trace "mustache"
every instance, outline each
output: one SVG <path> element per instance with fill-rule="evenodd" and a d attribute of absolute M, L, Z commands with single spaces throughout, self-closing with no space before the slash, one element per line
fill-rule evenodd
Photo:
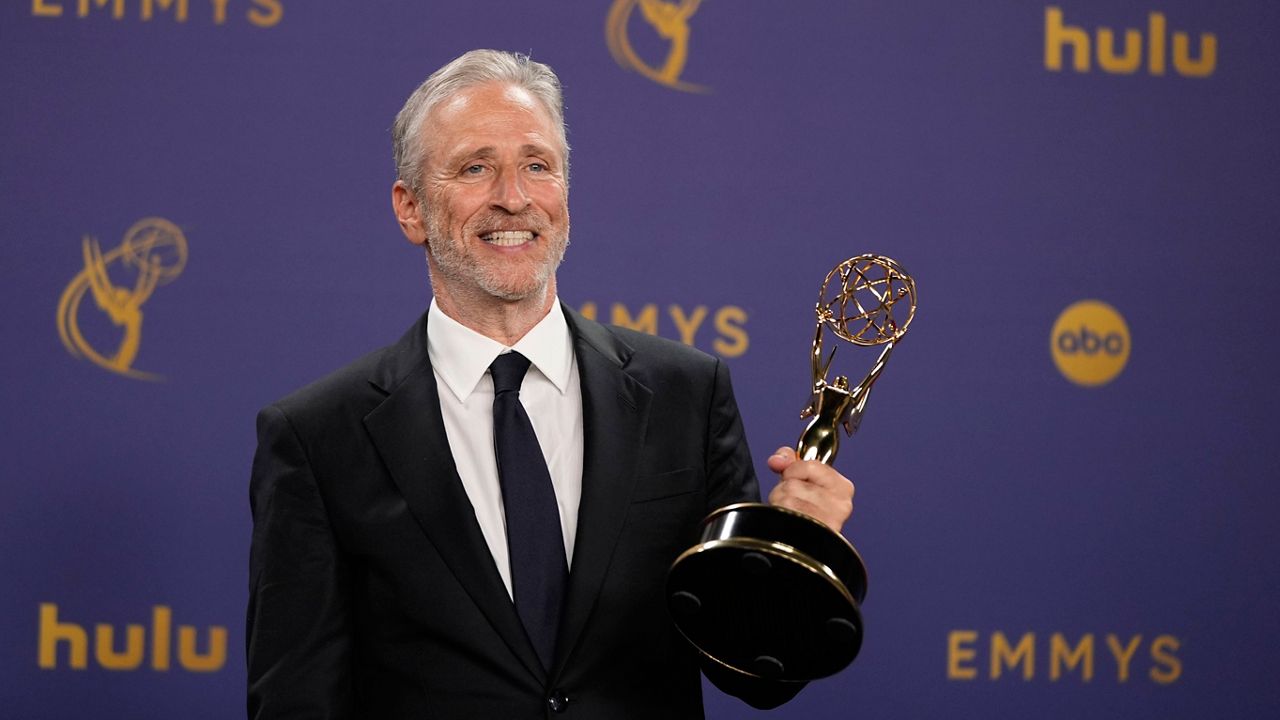
<path fill-rule="evenodd" d="M 539 235 L 544 234 L 550 228 L 550 219 L 543 213 L 533 208 L 529 208 L 516 214 L 507 213 L 498 211 L 490 211 L 480 216 L 473 217 L 469 223 L 470 229 L 479 234 L 497 231 L 511 231 L 530 230 Z"/>

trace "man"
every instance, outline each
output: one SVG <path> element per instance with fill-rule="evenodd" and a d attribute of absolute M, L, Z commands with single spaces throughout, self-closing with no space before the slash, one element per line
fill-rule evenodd
<path fill-rule="evenodd" d="M 670 561 L 696 540 L 697 521 L 714 508 L 759 495 L 726 369 L 718 360 L 677 343 L 589 321 L 558 303 L 555 272 L 568 243 L 568 155 L 558 80 L 549 68 L 518 55 L 473 50 L 437 71 L 406 101 L 393 130 L 399 178 L 391 191 L 395 214 L 408 241 L 425 248 L 434 299 L 426 315 L 399 341 L 264 409 L 258 416 L 259 444 L 250 488 L 254 522 L 248 626 L 249 712 L 255 718 L 535 718 L 554 714 L 599 719 L 701 717 L 700 661 L 714 682 L 758 707 L 780 704 L 799 689 L 718 670 L 681 639 L 667 616 L 662 587 Z M 769 501 L 810 514 L 838 531 L 850 512 L 853 486 L 832 469 L 781 448 L 767 463 L 782 478 Z M 510 461 L 510 443 L 535 436 L 532 454 Z M 513 391 L 506 366 L 520 364 Z"/>

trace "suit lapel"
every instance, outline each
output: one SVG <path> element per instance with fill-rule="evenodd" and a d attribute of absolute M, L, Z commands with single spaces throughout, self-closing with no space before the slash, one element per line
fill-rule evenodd
<path fill-rule="evenodd" d="M 426 348 L 426 315 L 388 354 L 388 360 L 370 381 L 389 395 L 363 421 L 414 518 L 462 586 L 516 656 L 542 682 L 546 675 L 526 634 L 490 554 L 457 471 L 448 443 L 440 407 L 437 386 Z"/>
<path fill-rule="evenodd" d="M 584 452 L 581 502 L 567 598 L 558 637 L 556 666 L 553 677 L 565 663 L 583 630 L 596 601 L 626 515 L 635 479 L 634 470 L 645 436 L 652 392 L 624 371 L 632 350 L 599 325 L 584 319 L 566 307 L 566 312 L 573 335 L 583 397 Z"/>

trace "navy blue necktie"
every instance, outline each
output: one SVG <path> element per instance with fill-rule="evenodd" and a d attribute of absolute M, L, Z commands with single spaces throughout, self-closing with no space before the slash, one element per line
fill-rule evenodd
<path fill-rule="evenodd" d="M 496 458 L 505 511 L 514 603 L 528 635 L 545 667 L 551 669 L 562 604 L 568 577 L 565 549 L 554 489 L 540 446 L 528 416 L 519 398 L 519 389 L 531 362 L 517 351 L 499 355 L 490 367 L 495 393 L 493 405 Z"/>

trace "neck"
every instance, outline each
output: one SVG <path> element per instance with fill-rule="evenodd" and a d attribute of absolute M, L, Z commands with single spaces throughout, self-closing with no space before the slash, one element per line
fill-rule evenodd
<path fill-rule="evenodd" d="M 508 347 L 513 346 L 547 315 L 553 305 L 556 295 L 555 281 L 553 276 L 543 291 L 518 300 L 507 300 L 487 295 L 463 298 L 440 287 L 433 286 L 433 295 L 439 309 L 451 318 L 466 327 Z"/>

